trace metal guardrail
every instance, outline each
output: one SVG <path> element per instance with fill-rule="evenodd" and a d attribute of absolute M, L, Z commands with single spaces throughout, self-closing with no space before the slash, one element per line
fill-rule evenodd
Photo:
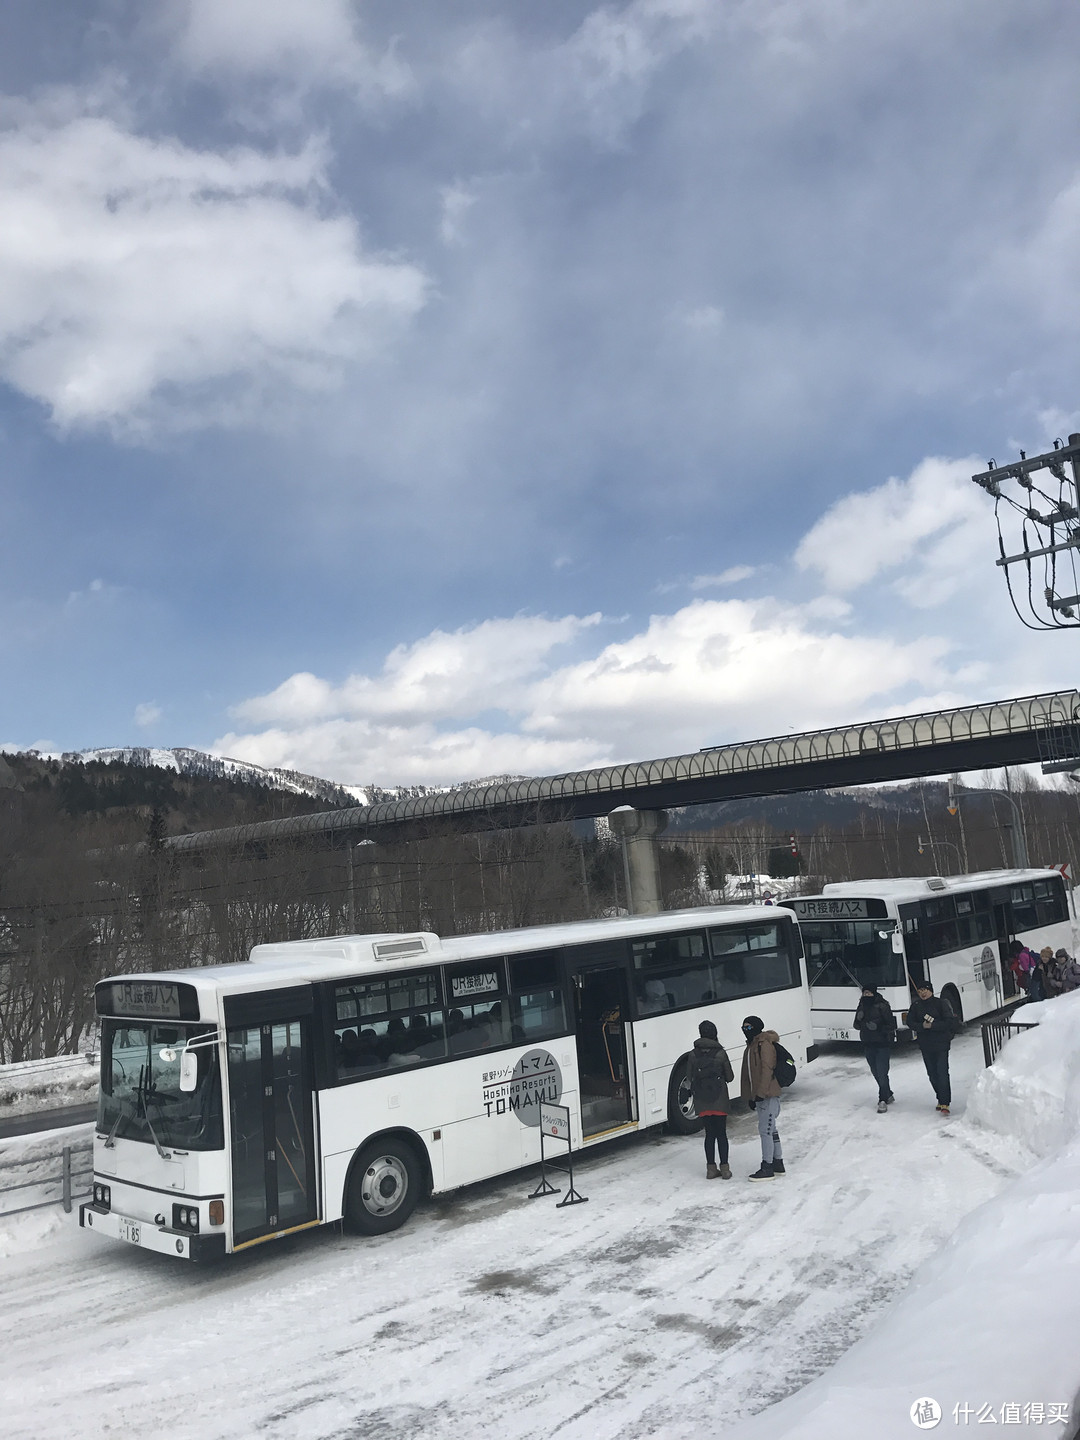
<path fill-rule="evenodd" d="M 982 1023 L 982 1038 L 985 1065 L 989 1067 L 993 1063 L 1008 1038 L 1025 1030 L 1037 1028 L 1037 1022 L 1023 1022 L 1005 1018 L 993 1018 Z"/>
<path fill-rule="evenodd" d="M 45 1168 L 46 1173 L 12 1183 L 0 1183 L 0 1214 L 0 1219 L 61 1203 L 66 1214 L 72 1211 L 73 1200 L 91 1192 L 93 1169 L 93 1143 L 77 1146 L 65 1146 L 60 1153 L 41 1157 L 31 1157 L 8 1164 L 0 1164 L 0 1182 L 10 1173 L 25 1173 Z M 46 1190 L 56 1186 L 60 1193 L 7 1209 L 4 1197 L 17 1192 L 32 1190 Z"/>

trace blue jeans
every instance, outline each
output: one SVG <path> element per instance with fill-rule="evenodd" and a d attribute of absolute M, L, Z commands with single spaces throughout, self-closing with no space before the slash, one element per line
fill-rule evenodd
<path fill-rule="evenodd" d="M 889 1078 L 890 1056 L 890 1045 L 866 1043 L 864 1049 L 868 1065 L 878 1086 L 879 1094 L 879 1101 L 886 1101 L 891 1093 Z"/>
<path fill-rule="evenodd" d="M 781 1141 L 776 1127 L 780 1109 L 780 1101 L 778 1097 L 766 1099 L 757 1099 L 755 1106 L 761 1143 L 763 1164 L 771 1165 L 776 1160 L 782 1159 Z"/>

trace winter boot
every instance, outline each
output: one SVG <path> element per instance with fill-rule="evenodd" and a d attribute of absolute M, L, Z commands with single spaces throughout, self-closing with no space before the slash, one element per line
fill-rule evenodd
<path fill-rule="evenodd" d="M 714 1163 L 708 1163 L 706 1170 L 706 1178 L 709 1179 L 718 1178 L 720 1173 L 717 1167 Z"/>
<path fill-rule="evenodd" d="M 885 1100 L 879 1100 L 877 1107 L 877 1113 L 886 1113 L 888 1108 L 888 1102 Z"/>
<path fill-rule="evenodd" d="M 886 1104 L 890 1104 L 894 1103 L 895 1099 L 894 1095 L 891 1091 L 886 1097 Z"/>
<path fill-rule="evenodd" d="M 774 1177 L 774 1167 L 772 1163 L 767 1163 L 763 1161 L 759 1170 L 749 1176 L 749 1179 L 753 1181 L 770 1180 Z"/>
<path fill-rule="evenodd" d="M 784 1175 L 786 1172 L 783 1160 L 776 1157 L 772 1163 L 772 1168 L 774 1176 Z"/>
<path fill-rule="evenodd" d="M 950 1115 L 950 1106 L 946 1104 L 941 1104 L 939 1103 L 936 1108 L 938 1112 L 944 1115 Z"/>
<path fill-rule="evenodd" d="M 725 1162 L 719 1166 L 719 1174 L 720 1178 L 728 1179 L 732 1178 L 732 1172 L 729 1164 Z"/>

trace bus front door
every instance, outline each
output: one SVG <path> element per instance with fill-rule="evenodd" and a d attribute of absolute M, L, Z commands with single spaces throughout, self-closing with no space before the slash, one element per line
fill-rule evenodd
<path fill-rule="evenodd" d="M 233 1247 L 317 1221 L 309 1018 L 267 1022 L 228 1030 L 228 1059 L 232 1186 Z"/>
<path fill-rule="evenodd" d="M 635 1118 L 631 1090 L 627 1027 L 629 1004 L 626 972 L 621 965 L 580 970 L 572 975 L 575 1011 L 579 1090 L 583 1137 L 588 1138 L 630 1123 Z"/>
<path fill-rule="evenodd" d="M 1010 1000 L 1016 996 L 1018 992 L 1016 977 L 1010 965 L 1011 957 L 1009 946 L 1012 938 L 1010 909 L 1006 904 L 994 904 L 994 919 L 998 945 L 1004 1000 Z"/>

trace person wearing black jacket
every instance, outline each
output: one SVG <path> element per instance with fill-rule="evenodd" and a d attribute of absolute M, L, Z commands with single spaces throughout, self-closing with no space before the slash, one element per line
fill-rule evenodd
<path fill-rule="evenodd" d="M 937 1098 L 937 1110 L 943 1114 L 950 1114 L 951 1092 L 948 1059 L 952 1038 L 958 1032 L 959 1024 L 950 1007 L 934 995 L 932 984 L 925 980 L 918 981 L 918 998 L 907 1011 L 907 1022 L 920 1048 L 927 1073 Z"/>
<path fill-rule="evenodd" d="M 859 1032 L 869 1067 L 878 1085 L 879 1095 L 877 1109 L 879 1113 L 885 1113 L 889 1103 L 894 1100 L 890 1085 L 889 1074 L 891 1047 L 896 1037 L 896 1022 L 890 1004 L 879 994 L 876 984 L 863 984 L 861 998 L 854 1017 L 854 1026 Z"/>
<path fill-rule="evenodd" d="M 699 1023 L 699 1038 L 695 1040 L 689 1063 L 689 1077 L 695 1108 L 705 1127 L 704 1145 L 707 1164 L 706 1178 L 731 1178 L 726 1122 L 729 1105 L 728 1083 L 733 1081 L 733 1070 L 727 1052 L 718 1040 L 716 1025 L 711 1021 L 705 1020 Z M 717 1145 L 719 1149 L 719 1168 L 715 1162 Z"/>

